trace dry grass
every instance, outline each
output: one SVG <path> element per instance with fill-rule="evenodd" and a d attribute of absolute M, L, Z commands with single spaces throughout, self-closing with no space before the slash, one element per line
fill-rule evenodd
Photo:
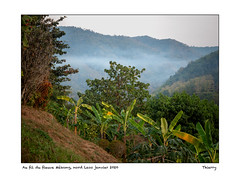
<path fill-rule="evenodd" d="M 24 123 L 31 126 L 31 127 L 41 129 L 41 130 L 46 132 L 53 140 L 56 145 L 66 148 L 81 156 L 85 158 L 87 162 L 104 163 L 116 163 L 118 162 L 116 158 L 109 154 L 104 150 L 100 147 L 93 143 L 85 140 L 81 138 L 78 136 L 74 135 L 74 133 L 57 122 L 55 118 L 50 114 L 44 111 L 37 110 L 30 107 L 24 106 L 22 106 L 22 118 L 24 119 Z"/>

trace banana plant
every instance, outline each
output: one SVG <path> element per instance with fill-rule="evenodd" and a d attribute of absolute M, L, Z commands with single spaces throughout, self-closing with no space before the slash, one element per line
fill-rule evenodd
<path fill-rule="evenodd" d="M 73 99 L 67 96 L 58 96 L 57 99 L 65 100 L 66 101 L 70 103 L 74 106 L 75 110 L 74 113 L 75 117 L 74 115 L 74 121 L 75 125 L 74 130 L 75 135 L 77 135 L 77 113 L 81 106 L 83 107 L 87 107 L 90 106 L 86 104 L 82 104 L 83 100 L 82 97 L 79 98 L 76 104 Z"/>
<path fill-rule="evenodd" d="M 159 127 L 156 122 L 147 116 L 145 115 L 143 115 L 139 113 L 138 112 L 137 116 L 142 119 L 142 120 L 146 122 L 156 129 L 160 131 L 161 131 L 164 146 L 167 146 L 168 144 L 167 139 L 168 141 L 168 139 L 172 134 L 173 130 L 176 125 L 178 121 L 181 117 L 183 113 L 183 111 L 180 111 L 171 122 L 169 127 L 168 128 L 168 124 L 165 118 L 161 118 L 161 126 Z M 179 124 L 176 128 L 176 130 L 180 130 L 181 126 Z"/>
<path fill-rule="evenodd" d="M 113 118 L 114 119 L 118 121 L 123 126 L 124 136 L 124 142 L 126 145 L 126 133 L 128 125 L 129 124 L 127 124 L 129 120 L 131 117 L 131 113 L 136 103 L 136 99 L 135 99 L 130 106 L 127 107 L 126 111 L 124 110 L 123 109 L 119 115 L 118 112 L 114 109 L 112 105 L 108 105 L 107 103 L 102 102 L 102 103 L 105 107 L 109 108 L 112 114 L 111 115 Z"/>
<path fill-rule="evenodd" d="M 197 123 L 196 128 L 198 132 L 199 136 L 199 138 L 193 136 L 187 133 L 179 131 L 180 130 L 173 130 L 173 134 L 179 138 L 182 139 L 191 144 L 194 145 L 194 146 L 196 150 L 196 155 L 200 162 L 207 162 L 207 158 L 204 158 L 204 152 L 207 152 L 208 156 L 208 157 L 212 163 L 217 162 L 218 162 L 217 152 L 218 148 L 218 143 L 214 145 L 212 140 L 210 123 L 208 119 L 205 123 L 205 131 L 199 122 Z"/>
<path fill-rule="evenodd" d="M 118 121 L 123 127 L 124 136 L 123 139 L 124 144 L 126 145 L 126 135 L 128 124 L 129 121 L 132 117 L 131 113 L 134 108 L 134 107 L 136 103 L 136 99 L 134 99 L 132 103 L 127 107 L 126 111 L 124 110 L 122 110 L 120 114 L 116 111 L 112 105 L 108 105 L 107 103 L 103 102 L 102 103 L 104 106 L 110 110 L 112 114 L 111 113 L 112 118 Z M 126 151 L 124 154 L 124 160 L 126 160 Z"/>
<path fill-rule="evenodd" d="M 158 138 L 163 145 L 161 148 L 164 151 L 160 154 L 162 155 L 157 158 L 160 158 L 161 156 L 161 161 L 164 162 L 167 154 L 166 154 L 168 147 L 168 141 L 169 137 L 173 135 L 172 132 L 178 121 L 181 117 L 183 113 L 183 111 L 180 111 L 171 122 L 169 127 L 168 128 L 168 124 L 165 118 L 162 118 L 160 119 L 161 123 L 160 125 L 156 122 L 147 116 L 140 113 L 137 114 L 138 117 L 144 121 L 149 124 L 154 128 L 156 132 L 155 134 L 159 134 L 161 138 Z M 153 140 L 151 140 L 151 142 L 149 141 L 150 144 L 148 145 L 151 147 L 153 142 L 156 146 L 157 145 L 155 141 Z M 177 130 L 181 129 L 181 127 L 179 124 L 176 128 Z M 151 135 L 150 134 L 149 139 L 153 136 Z"/>
<path fill-rule="evenodd" d="M 106 109 L 101 109 L 101 108 L 97 102 L 96 104 L 96 108 L 93 106 L 87 106 L 86 108 L 92 111 L 93 113 L 94 114 L 90 113 L 87 109 L 86 111 L 86 115 L 96 122 L 100 127 L 100 131 L 101 139 L 106 139 L 106 136 L 108 128 L 112 126 L 111 125 L 110 123 L 112 119 L 111 114 L 112 116 L 112 113 L 105 110 Z"/>

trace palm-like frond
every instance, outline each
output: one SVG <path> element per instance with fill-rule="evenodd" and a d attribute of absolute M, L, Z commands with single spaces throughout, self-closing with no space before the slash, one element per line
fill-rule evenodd
<path fill-rule="evenodd" d="M 143 125 L 145 125 L 141 123 L 141 124 L 136 122 L 131 118 L 130 117 L 129 121 L 135 128 L 145 136 L 147 135 L 145 134 L 147 134 L 145 129 Z"/>
<path fill-rule="evenodd" d="M 193 145 L 194 145 L 195 149 L 196 149 L 197 153 L 198 154 L 204 150 L 205 150 L 204 146 L 200 139 L 197 138 L 187 133 L 175 130 L 173 130 L 172 133 L 179 138 L 184 140 Z"/>
<path fill-rule="evenodd" d="M 183 111 L 180 111 L 171 122 L 169 127 L 169 131 L 172 132 L 172 131 L 176 125 L 178 121 L 182 116 L 183 115 Z"/>
<path fill-rule="evenodd" d="M 168 124 L 165 118 L 161 118 L 161 131 L 164 137 L 167 133 L 168 131 Z"/>
<path fill-rule="evenodd" d="M 57 99 L 59 99 L 67 101 L 71 103 L 75 106 L 75 103 L 72 98 L 71 98 L 67 96 L 58 96 Z"/>
<path fill-rule="evenodd" d="M 137 113 L 137 116 L 143 120 L 144 121 L 148 123 L 158 130 L 160 130 L 160 129 L 157 125 L 157 123 L 150 118 L 145 115 L 140 114 L 142 113 Z"/>

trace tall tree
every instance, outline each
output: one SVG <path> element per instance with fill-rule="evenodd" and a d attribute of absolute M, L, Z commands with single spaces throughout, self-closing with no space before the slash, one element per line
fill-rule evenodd
<path fill-rule="evenodd" d="M 26 19 L 30 22 L 26 25 L 32 27 L 31 31 L 24 33 L 22 41 L 21 54 L 22 52 L 21 61 L 21 68 L 22 76 L 21 81 L 22 85 L 21 90 L 21 94 L 22 104 L 26 104 L 34 94 L 36 92 L 40 89 L 42 83 L 49 79 L 50 71 L 50 64 L 52 60 L 52 57 L 54 53 L 54 46 L 52 37 L 50 31 L 46 29 L 49 28 L 47 23 L 45 20 L 45 16 L 31 16 L 31 19 Z M 24 24 L 21 25 L 24 27 Z"/>
<path fill-rule="evenodd" d="M 70 64 L 66 64 L 66 60 L 64 59 L 59 59 L 60 56 L 67 53 L 67 52 L 63 50 L 70 47 L 61 40 L 59 40 L 61 37 L 65 35 L 65 32 L 60 30 L 57 26 L 65 17 L 61 17 L 60 19 L 54 22 L 53 20 L 53 27 L 51 32 L 53 37 L 55 48 L 55 53 L 52 60 L 51 65 L 51 69 L 50 80 L 53 86 L 53 90 L 54 92 L 51 98 L 56 101 L 57 100 L 57 96 L 64 96 L 69 95 L 70 91 L 70 86 L 64 85 L 63 86 L 62 82 L 70 81 L 71 79 L 67 77 L 71 74 L 73 74 L 78 73 L 78 69 L 73 69 Z"/>
<path fill-rule="evenodd" d="M 100 103 L 103 101 L 109 103 L 107 104 L 112 104 L 115 109 L 118 110 L 124 109 L 129 106 L 135 98 L 138 102 L 138 106 L 137 104 L 136 109 L 140 108 L 141 110 L 144 106 L 144 100 L 150 96 L 148 90 L 149 84 L 144 83 L 139 81 L 140 75 L 145 69 L 139 70 L 134 67 L 128 66 L 124 66 L 115 62 L 110 61 L 110 69 L 106 69 L 104 70 L 108 75 L 107 79 L 103 78 L 101 79 L 87 80 L 87 83 L 90 89 L 85 91 L 85 98 L 87 103 L 93 105 L 96 103 Z"/>
<path fill-rule="evenodd" d="M 58 39 L 65 34 L 65 33 L 57 28 L 57 24 L 65 18 L 62 17 L 56 21 L 52 19 L 47 17 L 46 15 L 32 16 L 23 15 L 21 29 L 22 29 L 21 52 L 21 99 L 23 104 L 26 104 L 30 101 L 39 102 L 39 98 L 43 99 L 43 93 L 45 97 L 50 97 L 45 95 L 50 93 L 53 86 L 54 90 L 58 88 L 61 89 L 58 91 L 64 93 L 69 87 L 61 86 L 60 82 L 66 81 L 71 79 L 65 78 L 70 74 L 78 72 L 77 70 L 70 68 L 70 65 L 58 66 L 57 68 L 56 66 L 66 61 L 64 60 L 59 60 L 57 56 L 67 53 L 62 50 L 68 47 L 68 45 Z"/>

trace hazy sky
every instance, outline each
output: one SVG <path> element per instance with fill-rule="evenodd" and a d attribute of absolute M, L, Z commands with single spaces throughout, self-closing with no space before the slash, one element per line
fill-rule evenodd
<path fill-rule="evenodd" d="M 168 38 L 175 39 L 190 46 L 218 46 L 218 15 L 65 15 L 68 17 L 62 21 L 60 25 L 63 26 L 71 26 L 80 27 L 85 29 L 89 29 L 102 34 L 109 35 L 139 36 L 147 35 L 159 39 L 164 39 Z M 54 17 L 53 15 L 50 17 Z"/>

